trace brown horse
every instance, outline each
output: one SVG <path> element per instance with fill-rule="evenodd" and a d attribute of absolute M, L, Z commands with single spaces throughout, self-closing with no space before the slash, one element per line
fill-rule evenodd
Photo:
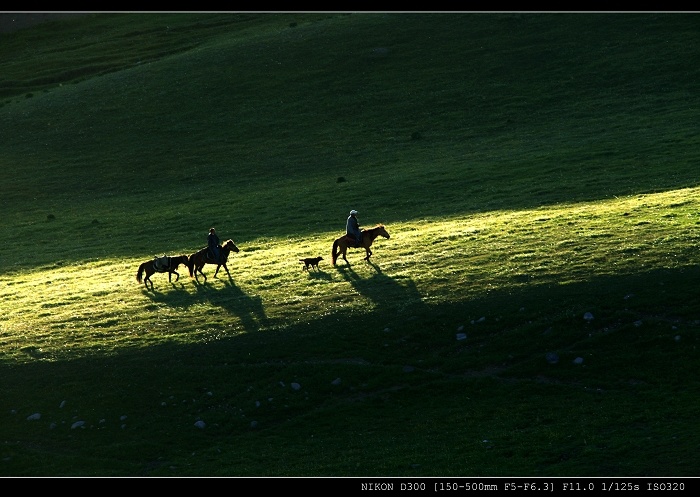
<path fill-rule="evenodd" d="M 180 264 L 188 265 L 189 259 L 187 255 L 182 255 L 178 256 L 168 256 L 158 257 L 146 262 L 142 263 L 139 267 L 136 275 L 136 279 L 139 283 L 143 282 L 148 289 L 150 282 L 150 288 L 153 289 L 153 283 L 150 279 L 150 276 L 157 272 L 162 273 L 168 272 L 169 282 L 172 282 L 171 278 L 174 273 L 176 276 L 176 281 L 179 281 L 179 274 L 176 270 Z M 145 272 L 145 279 L 143 276 Z"/>
<path fill-rule="evenodd" d="M 220 262 L 218 262 L 210 256 L 208 247 L 205 247 L 197 252 L 190 255 L 188 265 L 190 277 L 194 277 L 198 281 L 197 272 L 203 275 L 206 282 L 207 276 L 201 271 L 205 264 L 216 264 L 217 268 L 214 277 L 216 277 L 220 268 L 223 266 L 230 279 L 231 276 L 226 264 L 230 252 L 239 252 L 239 249 L 231 239 L 228 239 L 222 246 L 220 252 Z"/>
<path fill-rule="evenodd" d="M 361 244 L 358 248 L 363 247 L 367 253 L 363 260 L 369 261 L 369 259 L 373 253 L 370 248 L 374 240 L 379 236 L 389 239 L 390 237 L 383 224 L 379 224 L 373 228 L 362 230 Z M 346 257 L 346 252 L 348 248 L 355 248 L 355 239 L 347 235 L 343 235 L 335 240 L 332 247 L 332 264 L 335 266 L 338 256 L 342 256 L 346 263 L 349 263 Z"/>

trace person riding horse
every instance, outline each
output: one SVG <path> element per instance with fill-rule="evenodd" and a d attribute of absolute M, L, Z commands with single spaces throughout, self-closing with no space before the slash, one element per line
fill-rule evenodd
<path fill-rule="evenodd" d="M 346 223 L 346 235 L 354 240 L 354 246 L 359 247 L 361 243 L 361 233 L 357 216 L 358 212 L 355 209 L 351 210 Z"/>
<path fill-rule="evenodd" d="M 207 238 L 210 257 L 216 262 L 220 262 L 220 256 L 221 250 L 220 239 L 216 233 L 215 228 L 212 227 L 209 231 L 208 237 Z"/>

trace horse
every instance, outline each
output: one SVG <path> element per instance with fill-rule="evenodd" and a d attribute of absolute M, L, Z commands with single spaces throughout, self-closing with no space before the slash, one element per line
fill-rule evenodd
<path fill-rule="evenodd" d="M 239 252 L 239 248 L 235 244 L 233 240 L 229 239 L 221 246 L 220 255 L 221 262 L 218 262 L 209 255 L 209 248 L 205 247 L 195 253 L 190 255 L 188 265 L 190 277 L 194 277 L 199 282 L 197 273 L 201 273 L 206 282 L 207 276 L 201 271 L 205 264 L 216 264 L 217 268 L 214 277 L 216 277 L 220 268 L 223 266 L 230 279 L 231 276 L 226 264 L 230 252 Z"/>
<path fill-rule="evenodd" d="M 362 230 L 361 242 L 360 247 L 364 248 L 366 252 L 364 259 L 368 262 L 373 253 L 370 248 L 374 240 L 379 236 L 389 239 L 390 236 L 383 224 L 379 224 L 372 228 Z M 331 257 L 332 255 L 332 265 L 334 265 L 335 267 L 338 256 L 342 256 L 346 263 L 349 263 L 346 257 L 346 252 L 348 248 L 355 248 L 355 241 L 353 237 L 348 235 L 343 235 L 335 240 L 333 243 Z"/>
<path fill-rule="evenodd" d="M 150 288 L 153 289 L 153 283 L 150 279 L 150 276 L 157 272 L 162 273 L 167 272 L 168 274 L 169 282 L 172 282 L 171 278 L 174 273 L 176 276 L 176 281 L 179 281 L 179 274 L 176 270 L 180 264 L 188 265 L 189 259 L 187 255 L 181 255 L 177 256 L 169 256 L 157 257 L 152 260 L 146 261 L 139 266 L 136 276 L 137 283 L 143 282 L 147 289 L 150 282 Z M 145 279 L 143 276 L 145 272 Z"/>

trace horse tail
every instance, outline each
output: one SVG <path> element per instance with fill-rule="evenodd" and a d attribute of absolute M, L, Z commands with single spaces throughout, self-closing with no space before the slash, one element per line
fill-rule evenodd
<path fill-rule="evenodd" d="M 142 281 L 142 277 L 144 270 L 145 264 L 147 263 L 142 263 L 139 267 L 136 276 L 136 281 L 139 283 L 143 282 Z"/>
<path fill-rule="evenodd" d="M 194 265 L 195 255 L 193 255 L 188 258 L 186 265 L 188 268 L 189 273 L 190 277 L 194 277 Z"/>
<path fill-rule="evenodd" d="M 333 242 L 331 257 L 332 255 L 332 265 L 336 265 L 336 260 L 337 260 L 339 244 L 337 239 Z"/>

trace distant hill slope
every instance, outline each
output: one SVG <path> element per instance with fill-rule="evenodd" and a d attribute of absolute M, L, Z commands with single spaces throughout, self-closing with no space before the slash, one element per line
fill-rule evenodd
<path fill-rule="evenodd" d="M 41 23 L 46 22 L 84 15 L 81 13 L 0 13 L 0 33 L 8 33 L 31 27 Z"/>

